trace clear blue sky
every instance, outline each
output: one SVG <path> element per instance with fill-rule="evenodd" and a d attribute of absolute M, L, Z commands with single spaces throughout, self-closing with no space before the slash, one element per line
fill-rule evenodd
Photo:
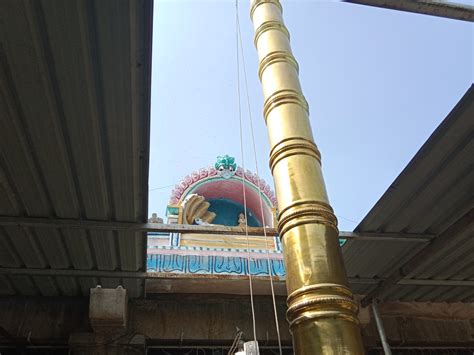
<path fill-rule="evenodd" d="M 310 105 L 311 121 L 316 141 L 322 153 L 324 174 L 331 203 L 338 217 L 341 230 L 352 230 L 368 212 L 473 82 L 473 25 L 465 22 L 337 2 L 282 0 L 285 21 L 290 32 L 293 51 L 300 65 L 300 77 L 305 95 Z M 160 188 L 174 184 L 196 169 L 213 164 L 217 155 L 228 154 L 235 156 L 241 166 L 237 101 L 235 22 L 235 1 L 216 0 L 212 1 L 155 0 L 153 42 L 152 100 L 149 213 L 156 212 L 163 217 L 172 187 Z M 257 73 L 257 57 L 253 42 L 253 31 L 249 16 L 249 1 L 243 0 L 239 2 L 242 35 L 248 76 L 252 115 L 254 120 L 260 175 L 273 186 L 268 164 L 269 145 L 262 115 L 262 95 Z M 245 126 L 244 135 L 246 168 L 255 171 L 246 106 L 243 105 Z"/>

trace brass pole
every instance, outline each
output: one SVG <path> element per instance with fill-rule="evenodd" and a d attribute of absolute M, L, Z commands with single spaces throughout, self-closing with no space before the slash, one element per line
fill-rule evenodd
<path fill-rule="evenodd" d="M 329 203 L 322 175 L 320 154 L 314 142 L 309 119 L 309 107 L 302 93 L 298 75 L 298 65 L 291 51 L 288 31 L 283 22 L 281 3 L 277 0 L 253 0 L 250 13 L 255 31 L 255 42 L 259 58 L 259 73 L 264 95 L 264 116 L 268 130 L 271 149 L 270 154 L 270 166 L 274 179 L 279 211 L 278 228 L 284 249 L 288 297 L 287 302 L 288 306 L 287 317 L 292 335 L 295 354 L 364 354 L 359 328 L 357 314 L 358 307 L 349 288 L 338 241 L 337 220 Z"/>

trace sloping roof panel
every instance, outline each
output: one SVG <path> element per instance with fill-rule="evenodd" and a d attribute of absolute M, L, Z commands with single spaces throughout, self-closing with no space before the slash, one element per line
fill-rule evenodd
<path fill-rule="evenodd" d="M 383 278 L 388 276 L 394 266 L 405 261 L 423 247 L 425 243 L 414 243 L 407 241 L 385 241 L 381 242 L 377 241 L 367 241 L 354 239 L 347 241 L 343 248 L 343 254 L 347 272 L 349 277 L 374 278 Z"/>
<path fill-rule="evenodd" d="M 108 0 L 90 2 L 82 1 L 43 0 L 32 2 L 7 0 L 0 3 L 0 59 L 0 215 L 5 216 L 19 216 L 129 222 L 145 222 L 147 215 L 152 9 L 152 1 Z M 65 269 L 145 271 L 146 233 L 94 231 L 79 229 L 5 226 L 0 228 L 0 267 L 16 267 Z M 92 278 L 12 276 L 4 275 L 0 279 L 0 293 L 56 295 L 88 294 L 88 289 L 105 281 L 109 286 L 127 284 L 134 295 L 140 295 L 142 281 L 114 279 L 102 280 Z"/>
<path fill-rule="evenodd" d="M 473 177 L 474 159 L 474 89 L 472 85 L 465 95 L 444 121 L 440 125 L 382 197 L 357 227 L 355 231 L 367 231 L 421 233 L 427 232 L 439 234 L 469 210 L 473 205 L 473 192 L 474 181 Z"/>
<path fill-rule="evenodd" d="M 375 276 L 387 278 L 402 271 L 406 280 L 431 280 L 446 281 L 467 281 L 474 280 L 474 222 L 471 217 L 474 203 L 474 86 L 473 85 L 428 140 L 355 230 L 357 232 L 402 233 L 408 236 L 413 233 L 441 236 L 447 241 L 440 247 L 433 250 L 433 244 L 440 241 L 435 237 L 431 243 L 418 244 L 417 249 L 405 242 L 399 242 L 359 241 L 355 240 L 346 244 L 343 248 L 347 268 L 350 276 L 371 277 Z M 450 301 L 470 301 L 474 296 L 474 288 L 459 286 L 408 285 L 396 284 L 383 294 L 383 297 L 399 300 Z M 416 267 L 407 271 L 404 267 L 408 261 Z M 431 252 L 420 254 L 428 245 L 432 248 Z"/>

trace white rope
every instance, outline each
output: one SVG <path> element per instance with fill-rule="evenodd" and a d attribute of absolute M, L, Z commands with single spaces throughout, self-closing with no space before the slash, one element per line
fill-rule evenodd
<path fill-rule="evenodd" d="M 266 254 L 267 264 L 269 275 L 272 298 L 276 331 L 280 355 L 282 355 L 281 339 L 279 325 L 274 288 L 272 272 L 271 271 L 271 264 L 268 245 L 267 236 L 265 217 L 264 215 L 263 206 L 262 192 L 260 187 L 260 183 L 257 184 L 258 189 L 260 206 L 260 212 L 262 217 L 262 221 L 264 234 Z M 242 58 L 243 70 L 246 94 L 248 111 L 251 133 L 255 166 L 257 177 L 260 179 L 256 149 L 255 138 L 252 114 L 250 104 L 247 76 L 242 40 L 239 16 L 237 10 L 236 17 L 238 32 L 238 37 L 240 40 L 240 49 Z M 237 4 L 238 0 L 236 0 Z"/>
<path fill-rule="evenodd" d="M 238 0 L 235 0 L 236 20 L 236 47 L 237 69 L 237 83 L 238 105 L 239 126 L 240 134 L 240 147 L 243 173 L 242 174 L 242 186 L 244 207 L 245 225 L 245 232 L 247 248 L 247 263 L 249 279 L 249 285 L 251 306 L 252 316 L 253 334 L 255 343 L 257 340 L 256 332 L 255 311 L 254 306 L 253 291 L 252 278 L 250 266 L 250 247 L 248 235 L 247 208 L 245 185 L 244 177 L 245 173 L 245 165 L 244 154 L 243 137 L 242 120 L 241 103 L 240 80 L 240 72 L 239 49 L 239 39 L 240 33 L 239 28 L 238 5 Z"/>

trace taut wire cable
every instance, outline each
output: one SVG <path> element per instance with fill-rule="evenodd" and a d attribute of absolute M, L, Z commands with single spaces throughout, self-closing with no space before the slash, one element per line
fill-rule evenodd
<path fill-rule="evenodd" d="M 266 253 L 267 267 L 269 275 L 272 298 L 276 332 L 277 332 L 277 336 L 279 351 L 280 355 L 282 355 L 281 339 L 276 302 L 270 258 L 269 252 L 265 218 L 263 207 L 262 191 L 259 182 L 257 185 L 259 196 L 260 211 L 262 218 Z M 252 141 L 254 160 L 257 177 L 260 179 L 256 149 L 254 129 L 252 112 L 251 111 L 247 75 L 244 52 L 243 50 L 242 39 L 238 9 L 238 0 L 236 0 L 236 21 L 238 34 L 237 36 L 241 53 L 245 87 L 246 93 L 247 104 L 250 126 Z M 240 73 L 238 77 L 239 95 L 239 112 L 240 110 Z M 243 146 L 242 139 L 242 127 L 241 130 L 241 146 Z M 239 67 L 239 60 L 237 60 L 238 65 Z M 246 229 L 247 227 L 247 219 L 246 222 Z M 245 194 L 244 196 L 244 203 L 245 201 Z M 249 273 L 250 275 L 250 268 Z"/>
<path fill-rule="evenodd" d="M 235 1 L 236 19 L 236 48 L 237 70 L 237 83 L 238 105 L 239 126 L 240 134 L 240 149 L 242 164 L 242 186 L 244 207 L 245 227 L 245 232 L 247 248 L 247 264 L 249 279 L 249 286 L 251 306 L 252 316 L 253 333 L 254 341 L 257 341 L 256 329 L 255 314 L 254 302 L 253 295 L 253 290 L 250 260 L 250 247 L 248 234 L 247 211 L 247 207 L 245 185 L 245 168 L 244 151 L 243 140 L 242 117 L 241 103 L 240 80 L 240 72 L 239 49 L 239 37 L 240 31 L 238 31 L 239 26 L 238 7 L 238 0 Z"/>

